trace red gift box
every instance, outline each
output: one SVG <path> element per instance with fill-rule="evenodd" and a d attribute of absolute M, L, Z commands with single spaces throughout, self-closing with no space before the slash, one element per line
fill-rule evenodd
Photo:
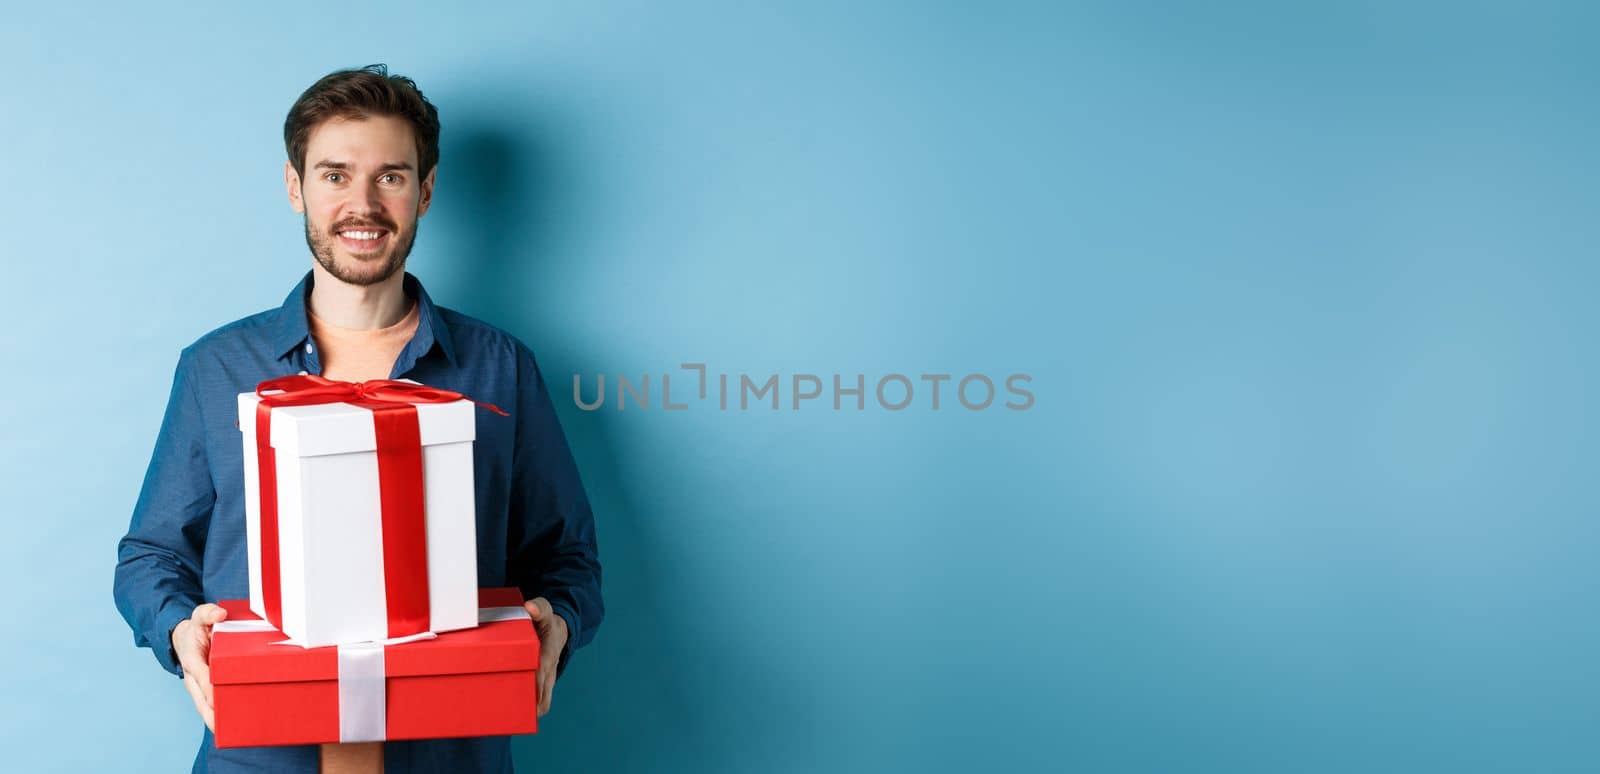
<path fill-rule="evenodd" d="M 475 628 L 443 633 L 432 639 L 380 646 L 375 644 L 306 648 L 280 643 L 286 637 L 249 611 L 248 600 L 225 600 L 218 603 L 228 611 L 227 621 L 214 632 L 210 656 L 216 747 L 234 747 L 523 734 L 536 732 L 539 643 L 531 619 L 510 609 L 522 609 L 522 594 L 517 588 L 498 588 L 479 591 L 479 603 L 488 621 Z"/>

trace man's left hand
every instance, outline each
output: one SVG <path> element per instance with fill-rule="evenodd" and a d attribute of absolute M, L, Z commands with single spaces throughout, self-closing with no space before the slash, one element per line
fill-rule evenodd
<path fill-rule="evenodd" d="M 568 626 L 564 618 L 554 612 L 549 602 L 542 596 L 523 603 L 533 620 L 541 645 L 540 663 L 536 676 L 538 691 L 537 717 L 543 717 L 549 710 L 560 656 L 569 638 Z"/>

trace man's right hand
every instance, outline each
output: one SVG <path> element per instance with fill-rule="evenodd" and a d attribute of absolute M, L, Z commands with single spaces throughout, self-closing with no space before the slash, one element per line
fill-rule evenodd
<path fill-rule="evenodd" d="M 215 604 L 206 603 L 197 607 L 190 618 L 181 622 L 174 628 L 171 636 L 172 645 L 182 667 L 184 683 L 205 725 L 214 732 L 214 715 L 212 703 L 212 685 L 209 672 L 209 658 L 211 643 L 212 627 L 226 618 L 226 610 Z"/>

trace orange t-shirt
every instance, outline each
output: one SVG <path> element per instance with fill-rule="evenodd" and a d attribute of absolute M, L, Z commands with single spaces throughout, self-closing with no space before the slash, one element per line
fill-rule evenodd
<path fill-rule="evenodd" d="M 354 382 L 390 378 L 394 364 L 400 353 L 412 338 L 418 326 L 419 314 L 417 303 L 413 300 L 406 316 L 393 325 L 383 328 L 363 330 L 336 327 L 320 319 L 307 308 L 307 314 L 310 332 L 320 350 L 323 377 Z"/>

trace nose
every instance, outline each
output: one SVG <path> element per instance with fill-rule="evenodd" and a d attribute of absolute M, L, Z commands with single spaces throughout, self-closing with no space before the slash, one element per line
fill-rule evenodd
<path fill-rule="evenodd" d="M 365 185 L 354 187 L 350 203 L 351 211 L 350 215 L 359 218 L 370 219 L 383 212 L 381 193 L 375 182 L 370 182 Z"/>

